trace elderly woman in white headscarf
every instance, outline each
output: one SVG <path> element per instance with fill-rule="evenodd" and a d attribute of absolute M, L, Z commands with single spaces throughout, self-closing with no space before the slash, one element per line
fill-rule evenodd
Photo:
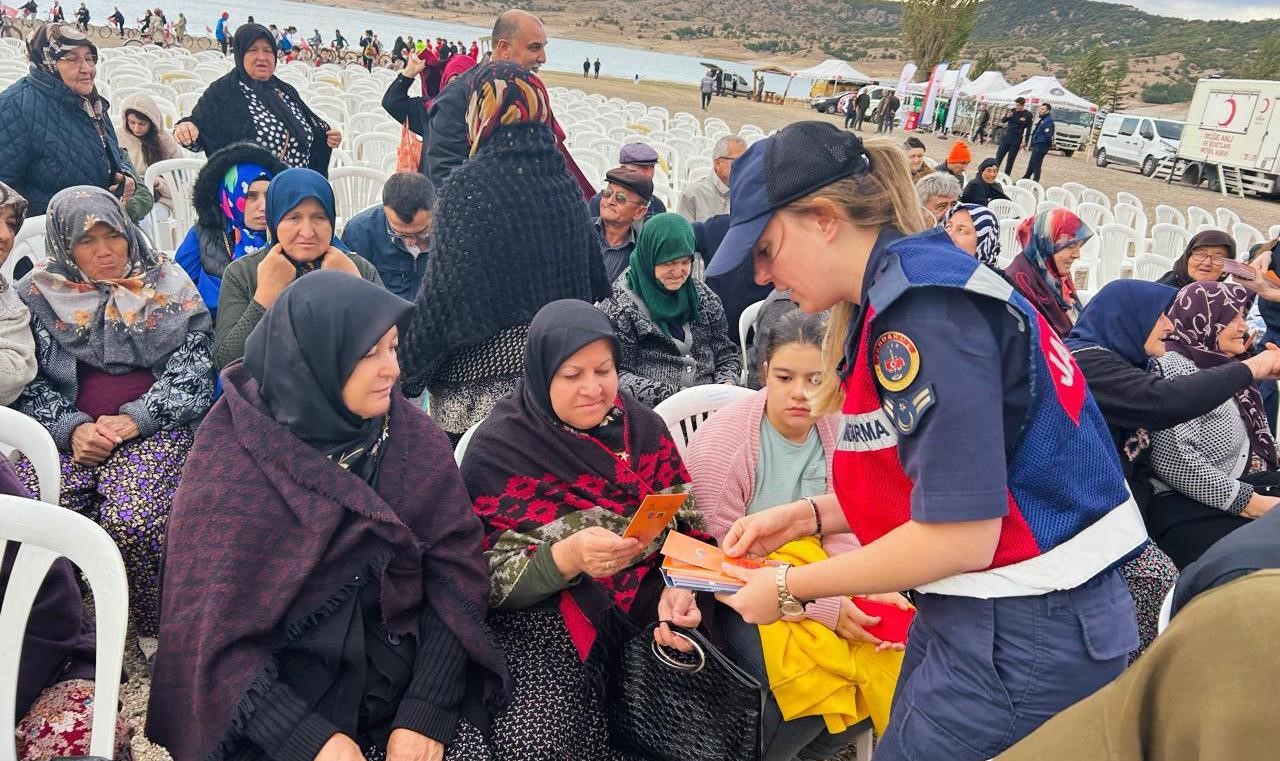
<path fill-rule="evenodd" d="M 13 402 L 25 386 L 36 374 L 35 346 L 30 327 L 30 313 L 4 275 L 0 273 L 0 405 L 7 405 Z M 0 266 L 5 263 L 13 248 L 16 237 L 26 216 L 27 200 L 3 183 L 0 183 Z"/>

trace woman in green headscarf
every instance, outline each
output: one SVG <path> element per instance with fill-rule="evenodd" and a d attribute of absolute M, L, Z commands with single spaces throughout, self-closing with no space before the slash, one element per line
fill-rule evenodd
<path fill-rule="evenodd" d="M 712 383 L 738 384 L 742 365 L 737 347 L 730 341 L 724 310 L 717 295 L 692 275 L 695 241 L 691 224 L 677 213 L 663 213 L 648 220 L 637 239 L 626 273 L 614 283 L 613 294 L 599 305 L 612 321 L 621 348 L 618 356 L 620 387 L 648 406 L 654 406 L 683 388 Z"/>

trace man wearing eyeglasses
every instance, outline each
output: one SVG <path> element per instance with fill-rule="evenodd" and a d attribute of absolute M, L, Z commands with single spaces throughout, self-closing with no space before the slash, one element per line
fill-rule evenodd
<path fill-rule="evenodd" d="M 659 158 L 657 151 L 652 147 L 642 142 L 634 142 L 623 145 L 620 150 L 618 162 L 619 166 L 634 170 L 642 174 L 652 182 L 654 179 Z M 660 198 L 653 196 L 650 200 L 646 219 L 667 211 L 666 207 Z M 597 193 L 589 202 L 590 215 L 594 218 L 600 215 L 600 203 L 603 193 Z"/>
<path fill-rule="evenodd" d="M 635 245 L 639 225 L 645 217 L 653 192 L 653 184 L 644 174 L 626 167 L 618 167 L 606 173 L 606 186 L 602 192 L 598 216 L 593 220 L 600 237 L 607 278 L 611 284 L 627 269 L 631 252 Z"/>
<path fill-rule="evenodd" d="M 391 176 L 384 185 L 381 205 L 371 207 L 354 216 L 347 224 L 341 236 L 343 243 L 373 264 L 387 289 L 396 295 L 412 302 L 416 298 L 432 244 L 431 234 L 436 195 L 429 178 L 417 172 L 401 172 Z"/>
<path fill-rule="evenodd" d="M 691 222 L 702 222 L 714 216 L 729 213 L 729 189 L 728 185 L 734 161 L 746 151 L 747 145 L 743 139 L 734 135 L 727 135 L 719 139 L 713 148 L 713 174 L 700 177 L 687 185 L 679 203 L 678 212 Z"/>

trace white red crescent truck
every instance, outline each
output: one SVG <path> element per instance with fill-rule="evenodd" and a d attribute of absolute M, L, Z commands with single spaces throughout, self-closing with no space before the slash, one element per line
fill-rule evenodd
<path fill-rule="evenodd" d="M 1280 81 L 1225 79 L 1200 79 L 1191 102 L 1178 150 L 1174 176 L 1195 187 L 1205 182 L 1214 191 L 1271 196 L 1280 195 L 1280 104 Z"/>

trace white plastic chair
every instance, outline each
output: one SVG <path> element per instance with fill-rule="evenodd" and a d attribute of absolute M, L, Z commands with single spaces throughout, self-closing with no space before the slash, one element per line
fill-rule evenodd
<path fill-rule="evenodd" d="M 380 201 L 382 188 L 388 178 L 388 174 L 378 170 L 360 166 L 344 166 L 329 170 L 329 180 L 334 190 L 338 216 L 348 220 L 361 210 Z"/>
<path fill-rule="evenodd" d="M 1061 184 L 1061 187 L 1071 193 L 1075 197 L 1079 199 L 1083 191 L 1088 189 L 1086 186 L 1078 182 L 1069 181 Z"/>
<path fill-rule="evenodd" d="M 1118 223 L 1103 224 L 1098 233 L 1101 247 L 1099 257 L 1101 269 L 1096 285 L 1100 287 L 1121 276 L 1121 263 L 1141 253 L 1142 240 L 1132 228 Z"/>
<path fill-rule="evenodd" d="M 1224 230 L 1232 230 L 1234 225 L 1241 222 L 1239 215 L 1234 211 L 1225 207 L 1218 207 L 1216 210 L 1216 220 L 1218 227 Z"/>
<path fill-rule="evenodd" d="M 60 504 L 60 460 L 56 446 L 47 430 L 34 419 L 12 408 L 0 407 L 0 455 L 11 456 L 14 450 L 24 455 L 34 468 L 37 478 L 40 500 L 55 506 Z"/>
<path fill-rule="evenodd" d="M 1144 205 L 1140 198 L 1134 194 L 1123 191 L 1118 191 L 1116 194 L 1116 203 L 1127 203 L 1140 209 L 1144 209 Z"/>
<path fill-rule="evenodd" d="M 743 397 L 753 395 L 754 391 L 741 387 L 722 384 L 709 384 L 683 389 L 657 405 L 654 409 L 668 426 L 680 456 L 684 457 L 689 442 L 700 424 L 714 412 Z"/>
<path fill-rule="evenodd" d="M 43 214 L 26 219 L 21 229 L 16 236 L 12 250 L 0 269 L 0 273 L 12 283 L 15 269 L 18 263 L 25 258 L 34 265 L 44 261 L 47 257 L 45 242 L 46 232 L 46 218 Z"/>
<path fill-rule="evenodd" d="M 1063 205 L 1057 202 L 1049 200 L 1044 200 L 1037 207 L 1036 214 L 1038 215 L 1045 212 L 1060 208 L 1065 208 Z"/>
<path fill-rule="evenodd" d="M 1016 231 L 1020 223 L 1019 219 L 1001 219 L 999 223 L 1000 227 L 999 239 L 1001 251 L 1003 255 L 1011 259 L 1017 256 L 1022 250 L 1017 242 Z"/>
<path fill-rule="evenodd" d="M 1237 258 L 1243 260 L 1248 258 L 1250 246 L 1264 242 L 1265 238 L 1261 231 L 1251 225 L 1241 222 L 1236 222 L 1230 229 L 1236 244 Z"/>
<path fill-rule="evenodd" d="M 739 318 L 738 325 L 739 344 L 741 349 L 742 365 L 741 382 L 745 384 L 749 375 L 748 360 L 748 334 L 755 331 L 755 323 L 766 301 L 762 300 L 750 305 L 744 309 Z"/>
<path fill-rule="evenodd" d="M 1187 220 L 1185 215 L 1181 210 L 1165 204 L 1161 204 L 1156 206 L 1156 223 L 1175 224 L 1185 229 L 1187 226 Z"/>
<path fill-rule="evenodd" d="M 1075 209 L 1077 216 L 1090 228 L 1096 230 L 1104 224 L 1114 222 L 1114 215 L 1109 208 L 1093 202 L 1080 202 Z"/>
<path fill-rule="evenodd" d="M 1005 199 L 995 199 L 988 204 L 989 208 L 996 217 L 1000 220 L 1010 219 L 1015 220 L 1021 219 L 1026 213 L 1018 203 L 1014 201 Z"/>
<path fill-rule="evenodd" d="M 15 496 L 4 495 L 0 497 L 0 552 L 10 540 L 21 544 L 0 607 L 0 730 L 7 739 L 0 744 L 0 760 L 10 761 L 16 757 L 13 740 L 19 668 L 28 619 L 39 590 L 54 561 L 64 556 L 80 570 L 92 591 L 96 616 L 96 652 L 94 710 L 89 755 L 107 759 L 113 758 L 120 683 L 127 626 L 128 588 L 124 565 L 113 539 L 92 520 L 59 506 Z"/>
<path fill-rule="evenodd" d="M 1270 226 L 1268 233 L 1268 240 L 1280 238 L 1280 224 Z"/>
<path fill-rule="evenodd" d="M 389 164 L 393 171 L 395 166 L 400 140 L 398 135 L 394 137 L 383 132 L 366 132 L 362 134 L 356 134 L 352 141 L 352 150 L 358 165 L 384 171 Z"/>
<path fill-rule="evenodd" d="M 173 252 L 180 241 L 179 236 L 185 234 L 195 222 L 196 214 L 192 200 L 194 188 L 199 173 L 206 163 L 205 159 L 191 158 L 179 158 L 158 162 L 147 168 L 144 183 L 149 188 L 153 188 L 159 179 L 163 179 L 171 193 L 174 206 L 172 217 L 164 222 L 156 224 L 154 234 L 156 246 L 161 250 Z"/>
<path fill-rule="evenodd" d="M 1179 258 L 1185 249 L 1190 235 L 1184 227 L 1173 223 L 1164 222 L 1155 224 L 1151 229 L 1152 237 L 1152 253 L 1174 259 Z"/>
<path fill-rule="evenodd" d="M 1081 203 L 1095 203 L 1102 206 L 1110 211 L 1112 205 L 1110 199 L 1102 192 L 1090 188 L 1086 188 L 1080 192 L 1078 198 Z"/>
<path fill-rule="evenodd" d="M 1168 627 L 1171 619 L 1172 609 L 1172 605 L 1176 588 L 1176 584 L 1167 594 L 1162 603 L 1158 619 L 1157 634 L 1163 633 Z"/>
<path fill-rule="evenodd" d="M 1211 227 L 1216 225 L 1216 218 L 1206 210 L 1198 206 L 1193 205 L 1188 207 L 1187 214 L 1187 222 L 1186 226 L 1188 230 L 1197 230 L 1201 227 L 1206 225 Z"/>
<path fill-rule="evenodd" d="M 459 468 L 462 466 L 465 453 L 473 436 L 483 421 L 483 420 L 470 426 L 463 435 L 455 447 L 454 451 L 455 463 Z"/>
<path fill-rule="evenodd" d="M 1037 206 L 1047 198 L 1045 189 L 1038 181 L 1027 178 L 1023 178 L 1016 181 L 1015 186 L 1030 191 L 1035 198 Z"/>
<path fill-rule="evenodd" d="M 1061 206 L 1073 211 L 1077 208 L 1078 202 L 1075 196 L 1069 191 L 1061 187 L 1051 187 L 1046 190 L 1044 197 L 1045 201 L 1053 202 Z"/>
<path fill-rule="evenodd" d="M 1134 258 L 1133 267 L 1133 278 L 1141 280 L 1154 281 L 1173 269 L 1174 260 L 1155 253 L 1140 253 Z"/>
<path fill-rule="evenodd" d="M 1031 191 L 1015 185 L 1006 187 L 1005 190 L 1010 199 L 1019 205 L 1023 209 L 1024 214 L 1031 215 L 1036 213 L 1039 202 Z"/>

